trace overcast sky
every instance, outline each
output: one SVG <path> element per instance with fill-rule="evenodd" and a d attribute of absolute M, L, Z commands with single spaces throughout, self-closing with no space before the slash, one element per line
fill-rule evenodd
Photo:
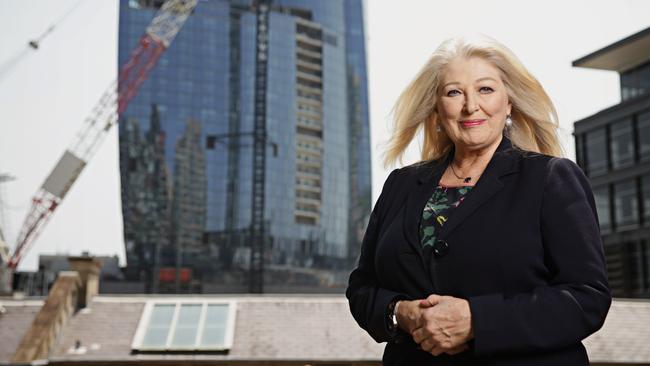
<path fill-rule="evenodd" d="M 443 40 L 461 33 L 480 32 L 495 38 L 510 47 L 540 81 L 557 107 L 562 127 L 561 136 L 568 158 L 575 158 L 571 133 L 573 122 L 620 102 L 618 75 L 614 72 L 573 68 L 572 61 L 650 26 L 650 0 L 485 1 L 367 0 L 366 25 L 373 163 L 373 203 L 390 169 L 384 170 L 379 160 L 381 153 L 378 145 L 387 139 L 391 108 L 400 92 Z M 0 173 L 12 174 L 17 179 L 1 186 L 4 214 L 3 230 L 12 247 L 32 198 L 103 92 L 116 77 L 118 4 L 113 0 L 0 0 L 0 63 L 4 68 L 0 70 Z M 114 128 L 20 266 L 23 270 L 36 269 L 38 253 L 59 253 L 80 254 L 84 249 L 98 255 L 123 255 L 117 135 Z M 72 8 L 75 9 L 42 42 L 38 51 L 27 50 L 27 42 L 38 37 Z M 416 162 L 418 155 L 413 148 L 404 163 Z"/>

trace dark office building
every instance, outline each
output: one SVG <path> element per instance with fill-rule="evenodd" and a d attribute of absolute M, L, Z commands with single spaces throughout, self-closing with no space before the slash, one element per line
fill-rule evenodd
<path fill-rule="evenodd" d="M 371 203 L 370 140 L 362 0 L 201 0 L 168 50 L 164 53 L 120 119 L 120 164 L 128 281 L 144 282 L 147 292 L 250 292 L 250 282 L 261 276 L 264 292 L 342 292 L 357 255 Z M 119 65 L 124 63 L 163 1 L 141 0 L 120 0 Z M 262 149 L 254 134 L 262 137 Z M 261 257 L 261 267 L 255 263 Z"/>
<path fill-rule="evenodd" d="M 649 28 L 572 62 L 573 66 L 616 71 L 620 74 L 621 102 L 575 123 L 576 159 L 590 179 L 594 192 L 605 250 L 610 281 L 615 297 L 650 297 L 650 28 Z"/>

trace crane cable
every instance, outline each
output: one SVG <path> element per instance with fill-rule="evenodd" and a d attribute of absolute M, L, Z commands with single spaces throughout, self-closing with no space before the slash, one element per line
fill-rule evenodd
<path fill-rule="evenodd" d="M 42 41 L 55 30 L 58 25 L 62 23 L 65 19 L 79 7 L 84 0 L 78 0 L 66 13 L 53 23 L 37 38 L 29 41 L 26 47 L 5 62 L 0 67 L 0 82 L 12 71 L 14 67 L 20 63 L 25 57 L 33 51 L 37 51 Z"/>

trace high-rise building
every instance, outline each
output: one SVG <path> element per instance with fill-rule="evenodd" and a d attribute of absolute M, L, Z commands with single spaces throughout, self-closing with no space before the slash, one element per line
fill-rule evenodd
<path fill-rule="evenodd" d="M 120 119 L 120 162 L 128 279 L 144 282 L 148 292 L 243 292 L 247 291 L 292 292 L 342 291 L 357 255 L 371 203 L 370 140 L 362 0 L 201 0 L 169 49 L 164 54 Z M 120 4 L 119 65 L 125 61 L 162 2 L 157 0 L 122 0 Z"/>
<path fill-rule="evenodd" d="M 650 28 L 648 28 L 572 62 L 574 66 L 613 71 L 620 73 L 621 102 L 575 123 L 576 160 L 589 178 L 593 188 L 604 246 L 610 284 L 616 297 L 650 297 Z"/>

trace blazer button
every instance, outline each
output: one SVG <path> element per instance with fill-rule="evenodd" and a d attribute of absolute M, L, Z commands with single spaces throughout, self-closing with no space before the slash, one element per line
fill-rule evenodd
<path fill-rule="evenodd" d="M 436 240 L 436 241 L 433 246 L 433 252 L 436 257 L 441 258 L 439 257 L 444 257 L 449 251 L 449 246 L 447 242 L 443 240 Z"/>

